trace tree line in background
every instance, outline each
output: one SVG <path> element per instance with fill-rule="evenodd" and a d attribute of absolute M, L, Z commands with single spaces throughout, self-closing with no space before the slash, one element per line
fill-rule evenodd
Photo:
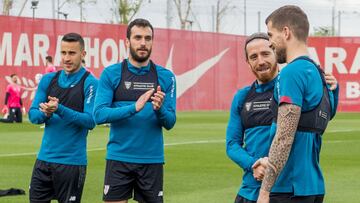
<path fill-rule="evenodd" d="M 166 14 L 168 28 L 175 15 L 177 17 L 180 23 L 179 28 L 184 30 L 185 29 L 191 29 L 191 28 L 195 22 L 201 31 L 201 24 L 197 21 L 196 16 L 192 9 L 193 0 L 166 0 L 167 6 L 167 16 Z M 145 2 L 142 0 L 112 0 L 115 7 L 110 9 L 113 13 L 114 19 L 110 20 L 111 23 L 124 24 L 128 24 L 136 15 Z M 214 19 L 213 31 L 217 32 L 221 32 L 221 25 L 223 21 L 224 16 L 230 11 L 236 7 L 232 5 L 230 1 L 226 0 L 217 0 L 216 5 L 212 7 Z M 58 5 L 58 9 L 62 7 L 66 3 L 78 6 L 80 10 L 80 21 L 86 20 L 83 14 L 84 4 L 96 4 L 98 0 L 57 0 L 57 3 L 62 5 Z M 10 12 L 14 3 L 18 3 L 21 4 L 21 9 L 18 16 L 20 16 L 25 6 L 32 1 L 26 0 L 0 0 L 2 4 L 2 15 L 10 15 Z M 151 0 L 147 0 L 147 3 L 151 3 Z M 57 13 L 65 14 L 59 11 L 58 10 Z M 175 11 L 176 12 L 172 12 L 173 6 Z"/>
<path fill-rule="evenodd" d="M 180 23 L 179 28 L 183 30 L 187 29 L 191 30 L 194 22 L 197 25 L 200 31 L 202 30 L 200 24 L 196 18 L 196 14 L 193 12 L 192 7 L 193 0 L 166 0 L 167 6 L 167 13 L 166 15 L 167 25 L 169 28 L 174 16 L 173 15 L 177 16 Z M 113 13 L 114 19 L 110 20 L 111 23 L 124 24 L 128 24 L 137 14 L 144 3 L 144 0 L 112 0 L 115 7 L 110 9 Z M 216 0 L 216 4 L 212 8 L 213 24 L 211 29 L 215 32 L 221 32 L 221 26 L 224 21 L 223 20 L 226 15 L 236 8 L 229 0 Z M 58 9 L 62 7 L 66 3 L 75 5 L 79 7 L 80 11 L 80 21 L 86 20 L 83 14 L 84 4 L 96 4 L 98 0 L 57 0 L 57 3 L 61 2 L 60 7 L 58 4 Z M 0 0 L 2 4 L 2 15 L 9 15 L 13 5 L 16 1 L 22 5 L 18 16 L 20 16 L 26 4 L 31 1 L 25 0 Z M 314 29 L 314 33 L 311 34 L 314 36 L 332 36 L 334 35 L 333 31 L 330 26 L 320 26 L 315 28 Z M 175 12 L 172 12 L 172 7 L 175 6 Z M 151 0 L 147 0 L 147 3 L 151 3 Z M 66 14 L 59 11 L 56 13 Z"/>

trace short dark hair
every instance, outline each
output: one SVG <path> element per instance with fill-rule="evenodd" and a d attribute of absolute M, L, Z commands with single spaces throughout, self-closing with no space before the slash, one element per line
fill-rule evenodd
<path fill-rule="evenodd" d="M 292 5 L 287 5 L 282 7 L 281 7 L 271 13 L 266 19 L 265 23 L 267 24 L 271 21 L 273 27 L 278 30 L 282 30 L 285 26 L 289 27 L 292 31 L 297 39 L 306 42 L 309 32 L 309 22 L 307 16 L 303 10 L 300 7 Z"/>
<path fill-rule="evenodd" d="M 248 57 L 247 49 L 247 45 L 252 41 L 256 39 L 263 39 L 269 41 L 269 36 L 265 33 L 261 32 L 258 32 L 254 33 L 246 38 L 244 48 L 245 55 L 246 57 L 246 61 Z"/>
<path fill-rule="evenodd" d="M 79 42 L 80 44 L 80 49 L 83 50 L 84 50 L 85 45 L 84 44 L 84 40 L 80 34 L 76 33 L 68 33 L 63 36 L 62 41 L 69 42 Z"/>
<path fill-rule="evenodd" d="M 53 61 L 53 60 L 52 56 L 46 56 L 46 58 L 45 58 L 48 62 L 52 63 Z"/>
<path fill-rule="evenodd" d="M 15 74 L 11 74 L 10 77 L 13 78 L 15 76 L 17 76 L 17 74 L 13 73 Z"/>
<path fill-rule="evenodd" d="M 154 31 L 153 27 L 149 21 L 145 19 L 139 18 L 137 19 L 136 19 L 131 22 L 130 23 L 127 28 L 127 39 L 130 39 L 131 33 L 131 31 L 132 27 L 136 26 L 141 27 L 150 27 L 152 31 L 152 37 L 154 37 Z"/>

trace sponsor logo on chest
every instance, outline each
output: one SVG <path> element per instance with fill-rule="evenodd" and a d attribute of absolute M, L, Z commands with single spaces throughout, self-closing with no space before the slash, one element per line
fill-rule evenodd
<path fill-rule="evenodd" d="M 249 102 L 245 103 L 245 105 L 246 111 L 250 111 L 250 110 L 252 111 L 267 110 L 270 108 L 270 103 L 272 102 L 268 101 L 257 101 L 255 102 Z"/>
<path fill-rule="evenodd" d="M 136 82 L 124 81 L 125 88 L 128 90 L 148 90 L 153 89 L 155 88 L 155 84 L 154 83 L 140 82 Z"/>

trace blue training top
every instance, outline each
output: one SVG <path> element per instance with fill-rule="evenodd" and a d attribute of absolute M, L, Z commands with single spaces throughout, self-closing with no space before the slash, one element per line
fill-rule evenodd
<path fill-rule="evenodd" d="M 321 195 L 325 193 L 324 180 L 319 163 L 319 157 L 322 140 L 322 136 L 311 132 L 303 132 L 297 131 L 295 137 L 288 160 L 277 180 L 271 192 L 280 193 L 294 193 L 295 196 Z M 314 109 L 319 103 L 323 94 L 323 85 L 318 71 L 313 63 L 303 59 L 299 59 L 290 63 L 281 70 L 279 74 L 274 93 L 274 98 L 279 104 L 284 103 L 294 104 L 300 107 L 302 112 Z M 332 118 L 336 112 L 338 89 L 334 92 L 329 91 L 332 114 Z M 276 124 L 272 123 L 271 136 L 273 138 L 276 132 Z"/>
<path fill-rule="evenodd" d="M 249 85 L 236 93 L 232 102 L 230 113 L 230 117 L 227 129 L 226 138 L 226 149 L 228 157 L 231 159 L 244 170 L 243 180 L 239 190 L 238 195 L 252 201 L 256 201 L 260 190 L 261 182 L 254 179 L 253 174 L 252 165 L 260 158 L 267 156 L 271 142 L 269 134 L 271 125 L 256 126 L 245 130 L 242 123 L 241 111 L 247 96 L 251 88 Z M 265 84 L 259 84 L 255 83 L 255 91 L 258 93 L 264 93 L 274 88 L 276 79 L 273 80 Z"/>
<path fill-rule="evenodd" d="M 104 69 L 100 78 L 97 93 L 95 100 L 94 115 L 95 122 L 98 124 L 107 123 L 111 123 L 109 141 L 107 145 L 107 154 L 106 159 L 133 163 L 164 163 L 164 149 L 162 127 L 168 130 L 174 126 L 176 121 L 176 83 L 174 74 L 170 71 L 160 66 L 156 65 L 156 69 L 161 90 L 166 94 L 161 108 L 157 111 L 153 110 L 153 106 L 151 102 L 147 102 L 141 111 L 136 112 L 135 105 L 135 101 L 113 101 L 115 91 L 121 80 L 121 71 L 122 63 L 117 63 Z M 126 60 L 130 72 L 137 75 L 142 75 L 147 74 L 150 70 L 150 62 L 147 66 L 139 68 L 135 67 Z"/>
<path fill-rule="evenodd" d="M 95 123 L 92 117 L 92 113 L 94 104 L 94 99 L 97 86 L 97 79 L 90 74 L 86 79 L 84 83 L 84 105 L 83 112 L 78 112 L 59 103 L 56 113 L 55 111 L 50 118 L 46 117 L 44 113 L 39 110 L 39 104 L 48 101 L 47 96 L 47 90 L 52 80 L 55 76 L 56 72 L 53 73 L 45 74 L 39 84 L 36 94 L 29 111 L 29 118 L 32 123 L 37 124 L 45 123 L 45 128 L 41 146 L 38 156 L 39 160 L 55 163 L 73 165 L 87 165 L 86 146 L 86 139 L 89 129 L 93 129 L 95 127 Z M 81 68 L 78 72 L 71 74 L 67 74 L 62 70 L 58 79 L 58 85 L 62 88 L 67 88 L 75 86 L 86 72 L 85 68 Z"/>

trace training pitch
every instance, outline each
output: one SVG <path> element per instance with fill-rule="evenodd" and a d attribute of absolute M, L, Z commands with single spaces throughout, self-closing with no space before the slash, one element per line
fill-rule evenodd
<path fill-rule="evenodd" d="M 172 131 L 164 131 L 165 143 L 165 157 L 164 198 L 166 203 L 232 203 L 238 190 L 241 180 L 242 170 L 227 158 L 225 150 L 225 134 L 229 112 L 179 112 L 177 116 L 177 123 Z M 330 124 L 324 136 L 320 161 L 325 178 L 326 188 L 325 203 L 345 203 L 360 202 L 360 181 L 359 177 L 360 167 L 360 113 L 339 113 Z M 0 123 L 0 189 L 19 188 L 26 190 L 26 195 L 7 197 L 0 197 L 0 203 L 23 203 L 28 202 L 28 187 L 33 166 L 41 141 L 43 129 L 38 125 L 32 125 L 26 118 L 24 124 L 6 124 Z M 108 137 L 109 128 L 104 126 L 98 126 L 88 134 L 88 162 L 87 175 L 83 194 L 82 203 L 93 203 L 102 202 L 102 197 L 105 161 L 105 150 Z"/>

